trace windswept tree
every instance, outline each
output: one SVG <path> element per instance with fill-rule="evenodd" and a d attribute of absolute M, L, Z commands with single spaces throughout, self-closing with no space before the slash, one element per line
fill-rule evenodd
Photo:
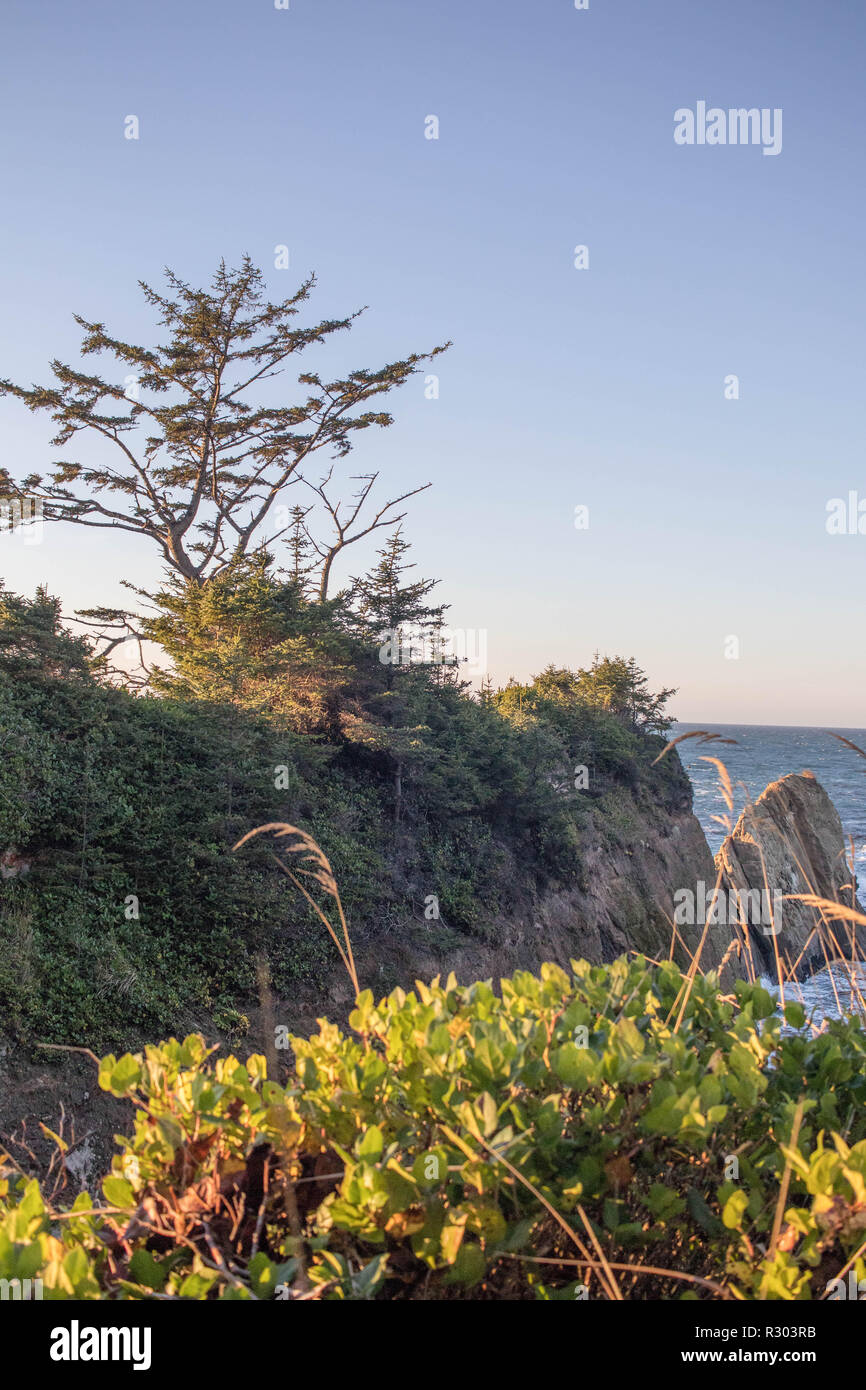
<path fill-rule="evenodd" d="M 106 353 L 118 364 L 114 375 L 90 375 L 56 359 L 51 363 L 55 385 L 25 387 L 0 379 L 0 394 L 18 397 L 33 411 L 48 411 L 57 427 L 52 444 L 62 450 L 72 443 L 76 456 L 55 460 L 49 475 L 34 474 L 15 483 L 0 469 L 0 493 L 41 498 L 45 519 L 129 532 L 156 543 L 171 572 L 188 583 L 201 584 L 297 527 L 297 514 L 281 502 L 289 485 L 305 482 L 325 507 L 331 532 L 316 542 L 319 597 L 325 600 L 333 558 L 350 542 L 401 519 L 400 505 L 423 488 L 416 486 L 380 504 L 370 500 L 377 474 L 364 474 L 348 507 L 335 500 L 334 462 L 346 458 L 357 431 L 393 423 L 379 400 L 449 345 L 368 370 L 363 368 L 329 380 L 312 371 L 299 371 L 296 399 L 286 404 L 264 404 L 257 389 L 309 349 L 350 328 L 358 313 L 303 326 L 296 321 L 316 282 L 311 275 L 290 298 L 273 303 L 266 297 L 261 273 L 246 256 L 237 270 L 220 263 L 209 289 L 195 289 L 166 269 L 167 295 L 140 281 L 146 300 L 157 312 L 165 341 L 151 348 L 114 338 L 103 324 L 75 316 L 83 332 L 82 355 Z M 307 476 L 316 454 L 327 460 L 315 476 Z M 95 446 L 88 451 L 80 448 L 86 438 Z"/>
<path fill-rule="evenodd" d="M 581 707 L 610 713 L 631 728 L 647 733 L 664 732 L 676 721 L 666 711 L 667 702 L 678 692 L 670 687 L 655 693 L 650 691 L 648 679 L 634 658 L 600 656 L 596 651 L 591 667 L 575 671 L 551 665 L 534 677 L 530 685 L 523 686 L 512 680 L 505 689 L 497 693 L 497 702 L 504 712 L 545 706 L 552 711 Z"/>

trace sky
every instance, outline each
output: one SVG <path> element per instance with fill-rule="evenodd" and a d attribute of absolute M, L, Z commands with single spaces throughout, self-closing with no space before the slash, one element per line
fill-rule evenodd
<path fill-rule="evenodd" d="M 859 0 L 593 0 L 579 11 L 572 0 L 333 0 L 184 0 L 184 4 L 4 0 L 0 148 L 6 214 L 0 227 L 0 377 L 47 384 L 51 357 L 78 362 L 76 311 L 132 341 L 151 341 L 155 325 L 136 282 L 159 285 L 163 266 L 204 285 L 221 257 L 235 265 L 246 252 L 264 269 L 270 294 L 286 297 L 311 270 L 319 277 L 310 317 L 368 311 L 308 366 L 372 367 L 452 339 L 436 366 L 438 399 L 417 376 L 389 400 L 394 426 L 360 435 L 348 471 L 378 471 L 387 494 L 430 481 L 404 523 L 419 575 L 439 578 L 452 627 L 484 633 L 492 679 L 524 678 L 550 664 L 584 667 L 596 652 L 634 656 L 654 685 L 678 688 L 672 709 L 682 720 L 866 727 L 866 658 L 861 619 L 866 535 L 828 532 L 828 503 L 864 499 L 863 64 L 866 10 Z M 143 538 L 49 523 L 37 545 L 17 533 L 0 537 L 0 574 L 9 588 L 29 594 L 41 582 L 73 609 L 130 602 L 119 580 L 154 589 L 161 561 Z M 781 111 L 779 153 L 751 144 L 676 143 L 677 112 L 707 108 Z M 16 478 L 51 462 L 51 422 L 6 399 L 0 402 L 0 459 Z M 340 578 L 369 563 L 359 546 Z M 289 247 L 289 269 L 275 268 L 275 247 Z M 138 117 L 139 139 L 124 138 L 127 116 Z"/>

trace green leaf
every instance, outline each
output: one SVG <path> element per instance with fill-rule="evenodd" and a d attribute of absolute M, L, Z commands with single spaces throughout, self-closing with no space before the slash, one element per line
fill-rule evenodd
<path fill-rule="evenodd" d="M 388 1254 L 381 1254 L 374 1257 L 352 1280 L 352 1288 L 355 1295 L 363 1299 L 372 1298 L 384 1282 L 387 1272 Z"/>
<path fill-rule="evenodd" d="M 357 1153 L 360 1158 L 375 1162 L 381 1158 L 384 1146 L 384 1141 L 381 1129 L 375 1123 L 367 1129 L 357 1147 Z"/>
<path fill-rule="evenodd" d="M 73 1293 L 81 1297 L 98 1293 L 98 1286 L 93 1276 L 92 1266 L 87 1254 L 83 1248 L 77 1247 L 67 1252 L 62 1261 L 62 1268 L 72 1287 Z"/>
<path fill-rule="evenodd" d="M 806 1020 L 806 1012 L 802 1004 L 798 1002 L 794 1002 L 786 1004 L 784 1012 L 786 1021 L 792 1028 L 801 1029 L 805 1026 Z"/>
<path fill-rule="evenodd" d="M 165 1142 L 174 1150 L 183 1147 L 185 1137 L 183 1129 L 177 1120 L 170 1116 L 165 1115 L 159 1117 L 157 1121 L 157 1127 Z"/>
<path fill-rule="evenodd" d="M 476 1284 L 483 1278 L 486 1267 L 486 1263 L 483 1252 L 479 1245 L 466 1242 L 461 1247 L 450 1271 L 446 1278 L 447 1283 L 460 1283 L 468 1288 Z"/>
<path fill-rule="evenodd" d="M 279 1281 L 276 1267 L 264 1252 L 259 1251 L 251 1258 L 247 1267 L 251 1288 L 256 1297 L 262 1299 L 271 1298 Z"/>
<path fill-rule="evenodd" d="M 45 1207 L 38 1181 L 32 1178 L 26 1184 L 24 1195 L 12 1214 L 12 1225 L 16 1239 L 23 1239 L 33 1234 L 41 1224 L 45 1214 Z"/>
<path fill-rule="evenodd" d="M 760 986 L 755 986 L 752 994 L 753 1016 L 759 1020 L 771 1017 L 775 1012 L 776 1004 L 767 990 Z"/>
<path fill-rule="evenodd" d="M 742 1190 L 737 1190 L 728 1199 L 724 1206 L 722 1214 L 722 1220 L 725 1227 L 731 1230 L 738 1230 L 748 1206 L 748 1194 Z"/>
<path fill-rule="evenodd" d="M 192 1273 L 185 1278 L 180 1286 L 179 1295 L 182 1299 L 201 1301 L 205 1299 L 218 1278 L 217 1274 Z"/>
<path fill-rule="evenodd" d="M 102 1190 L 109 1205 L 131 1210 L 136 1204 L 134 1189 L 127 1179 L 115 1176 L 103 1178 Z"/>
<path fill-rule="evenodd" d="M 674 1191 L 662 1184 L 655 1183 L 651 1185 L 649 1193 L 645 1200 L 648 1208 L 654 1217 L 664 1222 L 684 1213 L 686 1207 L 685 1200 Z"/>
<path fill-rule="evenodd" d="M 587 1048 L 579 1048 L 571 1041 L 552 1052 L 551 1062 L 554 1073 L 563 1084 L 573 1090 L 584 1091 L 598 1079 L 598 1062 Z"/>
<path fill-rule="evenodd" d="M 466 1224 L 466 1214 L 459 1215 L 454 1213 L 450 1213 L 440 1235 L 440 1245 L 443 1257 L 447 1263 L 451 1264 L 455 1261 L 465 1234 Z"/>
<path fill-rule="evenodd" d="M 108 1088 L 116 1095 L 125 1095 L 141 1081 L 141 1068 L 139 1063 L 134 1057 L 127 1053 L 119 1060 L 110 1073 Z"/>
<path fill-rule="evenodd" d="M 471 1198 L 463 1202 L 462 1208 L 467 1214 L 466 1229 L 477 1235 L 488 1245 L 497 1246 L 504 1240 L 506 1232 L 506 1221 L 498 1206 L 480 1199 Z"/>
<path fill-rule="evenodd" d="M 134 1281 L 156 1291 L 163 1289 L 168 1270 L 156 1261 L 150 1252 L 142 1248 L 136 1251 L 133 1255 L 129 1265 L 129 1271 Z"/>
<path fill-rule="evenodd" d="M 718 1235 L 722 1233 L 723 1227 L 721 1223 L 711 1210 L 703 1197 L 695 1188 L 691 1186 L 688 1190 L 686 1198 L 690 1213 L 695 1221 L 710 1235 Z"/>
<path fill-rule="evenodd" d="M 484 1137 L 489 1138 L 495 1131 L 498 1119 L 496 1102 L 490 1093 L 485 1091 L 480 1097 L 476 1108 L 479 1112 L 482 1120 Z"/>

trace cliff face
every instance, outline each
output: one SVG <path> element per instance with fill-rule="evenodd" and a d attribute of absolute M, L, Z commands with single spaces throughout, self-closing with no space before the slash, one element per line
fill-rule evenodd
<path fill-rule="evenodd" d="M 535 970 L 547 960 L 566 966 L 572 957 L 598 964 L 634 950 L 658 960 L 670 955 L 675 895 L 684 889 L 699 897 L 702 884 L 710 895 L 716 877 L 712 854 L 692 807 L 692 788 L 675 752 L 660 769 L 646 770 L 629 786 L 624 785 L 602 798 L 580 827 L 574 854 L 579 866 L 578 883 L 544 892 L 530 900 L 520 896 L 520 863 L 510 869 L 515 888 L 512 908 L 487 917 L 483 938 L 450 931 L 448 921 L 427 924 L 408 918 L 395 935 L 368 938 L 357 952 L 360 975 L 377 993 L 453 970 L 461 982 L 487 978 L 497 980 L 519 968 Z M 731 935 L 708 932 L 700 959 L 703 971 L 719 967 Z M 676 924 L 679 939 L 693 954 L 701 937 L 704 919 L 693 912 L 689 920 Z M 329 1007 L 334 1011 L 349 1005 L 347 982 L 339 971 L 332 978 Z M 679 964 L 688 966 L 690 959 L 678 942 L 674 953 Z"/>
<path fill-rule="evenodd" d="M 746 808 L 715 859 L 722 876 L 722 888 L 731 902 L 731 894 L 751 894 L 749 937 L 756 967 L 776 976 L 774 937 L 782 965 L 798 979 L 813 973 L 826 964 L 825 948 L 829 957 L 840 954 L 862 958 L 866 940 L 861 927 L 859 942 L 853 927 L 803 903 L 791 900 L 787 895 L 811 894 L 862 912 L 855 895 L 840 818 L 828 795 L 811 772 L 789 775 L 769 785 L 754 804 Z"/>
<path fill-rule="evenodd" d="M 659 960 L 669 955 L 673 920 L 679 940 L 674 954 L 681 965 L 689 962 L 680 942 L 693 954 L 710 916 L 699 963 L 704 971 L 726 965 L 723 984 L 749 973 L 749 953 L 753 970 L 776 977 L 776 949 L 785 972 L 800 979 L 824 967 L 828 958 L 866 956 L 866 933 L 788 895 L 811 894 L 862 912 L 851 881 L 841 821 L 829 796 L 811 773 L 791 774 L 768 786 L 756 803 L 745 810 L 714 860 L 692 808 L 691 785 L 676 756 L 670 755 L 663 783 L 648 776 L 603 802 L 582 828 L 577 854 L 581 867 L 578 885 L 541 894 L 532 904 L 520 904 L 491 923 L 494 939 L 490 945 L 453 935 L 443 951 L 440 933 L 409 924 L 397 943 L 391 938 L 368 955 L 371 985 L 377 976 L 385 988 L 454 969 L 459 979 L 494 978 L 520 968 L 535 969 L 546 959 L 566 965 L 571 957 L 599 963 L 633 950 Z M 749 944 L 738 956 L 730 949 L 745 921 Z M 342 981 L 335 980 L 334 1005 L 344 1002 Z M 714 883 L 720 871 L 720 889 L 712 912 Z"/>

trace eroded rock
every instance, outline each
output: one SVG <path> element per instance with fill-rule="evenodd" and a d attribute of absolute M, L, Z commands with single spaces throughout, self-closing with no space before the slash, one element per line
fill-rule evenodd
<path fill-rule="evenodd" d="M 861 912 L 839 815 L 826 791 L 810 771 L 786 776 L 768 786 L 755 803 L 746 808 L 716 856 L 717 870 L 722 870 L 722 891 L 771 900 L 770 914 L 764 909 L 750 916 L 749 939 L 757 968 L 775 977 L 776 973 L 774 938 L 783 967 L 796 978 L 803 978 L 826 966 L 828 957 L 863 958 L 866 942 L 863 927 L 858 928 L 795 898 L 799 895 L 813 895 Z"/>

